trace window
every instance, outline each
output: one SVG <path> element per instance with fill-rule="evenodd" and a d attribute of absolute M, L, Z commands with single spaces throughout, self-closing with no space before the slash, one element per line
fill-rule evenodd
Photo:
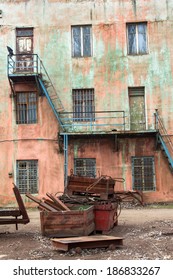
<path fill-rule="evenodd" d="M 155 172 L 154 161 L 154 157 L 132 157 L 132 168 L 133 186 L 133 190 L 146 191 L 155 191 Z"/>
<path fill-rule="evenodd" d="M 23 93 L 17 93 L 17 102 L 16 106 L 17 118 L 16 117 L 17 124 L 29 124 L 36 123 L 37 121 L 37 94 L 34 92 L 27 92 Z"/>
<path fill-rule="evenodd" d="M 23 160 L 21 161 L 17 161 L 17 166 L 16 177 L 17 185 L 19 189 L 20 193 L 25 194 L 26 192 L 33 193 L 38 193 L 38 161 L 36 160 L 29 160 L 23 161 Z"/>
<path fill-rule="evenodd" d="M 128 44 L 128 54 L 134 55 L 141 54 L 146 54 L 147 52 L 147 24 L 145 23 L 131 23 L 127 24 Z"/>
<path fill-rule="evenodd" d="M 86 26 L 73 26 L 72 29 L 72 56 L 75 57 L 90 57 L 91 55 L 91 33 L 92 27 L 88 25 L 84 25 Z"/>
<path fill-rule="evenodd" d="M 78 121 L 85 122 L 90 121 L 94 121 L 95 119 L 95 108 L 94 93 L 94 89 L 73 89 L 72 93 L 73 101 L 73 120 L 77 122 Z"/>
<path fill-rule="evenodd" d="M 18 72 L 32 72 L 37 69 L 34 69 L 34 59 L 33 52 L 34 52 L 33 48 L 34 32 L 33 28 L 17 28 L 16 31 L 16 58 L 15 71 Z"/>
<path fill-rule="evenodd" d="M 95 179 L 96 175 L 96 159 L 90 158 L 76 158 L 78 159 L 74 159 L 74 174 L 78 176 L 89 177 L 94 177 Z"/>

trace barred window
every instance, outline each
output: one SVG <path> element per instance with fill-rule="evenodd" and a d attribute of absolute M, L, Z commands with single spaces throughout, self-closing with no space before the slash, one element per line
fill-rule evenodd
<path fill-rule="evenodd" d="M 83 26 L 72 26 L 72 56 L 75 57 L 90 57 L 91 55 L 92 50 L 91 49 L 91 40 L 92 42 L 91 35 L 92 27 L 89 25 L 85 25 Z"/>
<path fill-rule="evenodd" d="M 94 177 L 95 179 L 96 175 L 96 159 L 92 158 L 78 158 L 74 159 L 74 174 L 78 176 L 87 177 Z"/>
<path fill-rule="evenodd" d="M 16 179 L 17 185 L 19 189 L 20 193 L 24 194 L 28 192 L 34 194 L 34 193 L 38 193 L 38 161 L 36 160 L 28 160 L 24 161 L 22 160 L 17 162 Z"/>
<path fill-rule="evenodd" d="M 73 120 L 77 122 L 77 121 L 81 122 L 94 121 L 95 119 L 95 106 L 94 89 L 73 89 L 72 93 L 73 101 Z"/>
<path fill-rule="evenodd" d="M 133 186 L 133 190 L 146 191 L 155 191 L 156 188 L 155 183 L 155 174 L 154 157 L 132 157 L 132 168 Z"/>
<path fill-rule="evenodd" d="M 17 93 L 16 98 L 17 99 L 16 106 L 16 120 L 17 124 L 29 124 L 36 123 L 37 121 L 37 96 L 36 92 L 27 92 L 23 93 Z"/>
<path fill-rule="evenodd" d="M 127 27 L 128 45 L 128 54 L 134 55 L 139 54 L 146 54 L 147 52 L 147 24 L 145 23 L 129 23 L 128 25 L 127 23 Z"/>

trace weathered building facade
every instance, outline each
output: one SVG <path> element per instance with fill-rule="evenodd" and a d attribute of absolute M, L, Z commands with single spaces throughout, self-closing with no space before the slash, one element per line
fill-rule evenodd
<path fill-rule="evenodd" d="M 13 205 L 12 182 L 16 183 L 22 193 L 30 192 L 41 197 L 48 191 L 54 193 L 63 191 L 67 181 L 67 176 L 71 173 L 87 176 L 97 177 L 101 175 L 108 175 L 114 178 L 125 178 L 124 184 L 117 182 L 115 186 L 116 190 L 139 190 L 143 191 L 145 202 L 166 201 L 173 201 L 173 174 L 172 147 L 173 129 L 172 125 L 173 115 L 173 64 L 172 60 L 173 52 L 173 37 L 172 33 L 173 21 L 173 0 L 168 1 L 142 0 L 99 0 L 95 1 L 59 0 L 8 0 L 0 2 L 0 44 L 1 48 L 0 57 L 1 61 L 0 72 L 0 176 L 0 205 Z M 14 54 L 7 50 L 6 46 L 10 46 Z M 30 205 L 25 196 L 26 205 Z"/>

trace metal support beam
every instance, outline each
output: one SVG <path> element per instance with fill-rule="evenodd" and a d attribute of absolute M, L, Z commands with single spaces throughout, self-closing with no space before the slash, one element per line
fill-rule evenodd
<path fill-rule="evenodd" d="M 67 186 L 68 172 L 68 134 L 64 134 L 64 187 L 66 190 Z"/>
<path fill-rule="evenodd" d="M 156 150 L 158 150 L 160 144 L 161 144 L 159 140 L 159 132 L 157 132 L 156 135 Z"/>
<path fill-rule="evenodd" d="M 118 136 L 116 133 L 114 136 L 114 143 L 113 152 L 117 152 L 118 150 Z"/>

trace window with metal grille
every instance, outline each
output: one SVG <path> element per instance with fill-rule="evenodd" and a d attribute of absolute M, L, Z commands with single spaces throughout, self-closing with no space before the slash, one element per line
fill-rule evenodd
<path fill-rule="evenodd" d="M 156 188 L 155 183 L 155 174 L 154 157 L 132 157 L 132 168 L 133 186 L 133 190 L 146 191 L 155 191 Z"/>
<path fill-rule="evenodd" d="M 78 176 L 89 177 L 96 177 L 96 159 L 90 158 L 78 158 L 74 159 L 74 174 Z"/>
<path fill-rule="evenodd" d="M 73 120 L 77 122 L 79 121 L 81 122 L 94 121 L 95 119 L 95 106 L 94 89 L 73 89 L 72 93 L 73 101 Z"/>
<path fill-rule="evenodd" d="M 141 54 L 146 54 L 148 50 L 147 45 L 147 23 L 128 23 L 127 26 L 128 45 L 128 54 L 134 55 Z"/>
<path fill-rule="evenodd" d="M 18 188 L 19 188 L 20 193 L 24 194 L 27 192 L 34 194 L 34 193 L 38 193 L 38 161 L 36 160 L 29 160 L 23 161 L 23 160 L 21 161 L 17 161 L 16 179 Z"/>
<path fill-rule="evenodd" d="M 17 124 L 29 124 L 36 123 L 37 121 L 37 94 L 34 92 L 27 92 L 23 93 L 17 93 L 16 98 L 16 120 Z"/>
<path fill-rule="evenodd" d="M 75 57 L 90 57 L 92 52 L 91 44 L 92 38 L 91 40 L 91 35 L 92 27 L 89 25 L 86 25 L 82 26 L 72 26 L 72 56 Z"/>

